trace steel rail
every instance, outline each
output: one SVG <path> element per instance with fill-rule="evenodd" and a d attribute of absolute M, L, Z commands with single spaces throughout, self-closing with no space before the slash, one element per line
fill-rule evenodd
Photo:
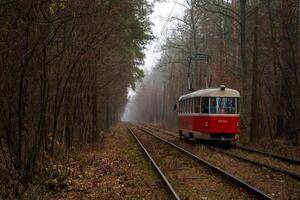
<path fill-rule="evenodd" d="M 290 158 L 284 157 L 280 155 L 271 153 L 265 152 L 250 148 L 244 147 L 239 145 L 235 145 L 232 147 L 236 147 L 235 148 L 244 150 L 250 152 L 258 153 L 263 155 L 275 158 L 292 164 L 296 164 L 300 165 L 300 160 L 298 160 Z"/>
<path fill-rule="evenodd" d="M 254 194 L 263 199 L 265 199 L 272 200 L 273 198 L 268 195 L 262 191 L 261 191 L 253 186 L 252 186 L 244 181 L 234 176 L 220 168 L 195 155 L 188 151 L 178 146 L 171 142 L 167 141 L 167 140 L 156 135 L 152 133 L 148 130 L 147 129 L 139 128 L 141 130 L 146 133 L 163 142 L 167 144 L 190 156 L 196 160 L 208 166 L 221 174 L 226 175 L 226 177 L 227 177 L 233 180 L 237 183 L 241 185 L 249 190 Z"/>
<path fill-rule="evenodd" d="M 175 131 L 173 135 L 173 132 L 169 131 L 167 133 L 167 130 L 166 130 L 152 126 L 153 125 L 145 125 L 143 126 L 139 126 L 139 128 L 145 128 L 149 129 L 153 131 L 159 131 L 159 132 L 163 131 L 165 136 L 166 135 L 167 135 L 171 137 L 176 137 L 179 136 L 175 134 Z"/>
<path fill-rule="evenodd" d="M 221 149 L 209 146 L 207 146 L 209 149 L 223 153 L 229 156 L 234 157 L 243 161 L 248 162 L 254 164 L 258 166 L 262 166 L 270 169 L 274 171 L 280 172 L 282 173 L 298 180 L 300 180 L 300 174 L 298 174 L 294 172 L 270 165 L 268 164 L 262 163 L 249 159 L 243 157 L 226 151 Z M 300 162 L 299 160 L 292 160 L 287 158 L 281 157 L 280 158 L 273 156 L 270 157 L 278 158 L 278 159 L 285 160 L 283 159 L 288 160 L 294 163 L 295 163 L 299 162 L 300 165 Z M 266 156 L 270 156 L 268 153 L 261 152 L 254 150 L 253 152 L 259 153 L 264 155 Z M 165 133 L 170 136 L 172 135 L 170 134 L 169 134 Z M 157 129 L 155 129 L 161 131 L 163 130 Z M 151 128 L 149 129 L 153 129 L 155 128 Z M 243 149 L 244 147 L 240 148 Z M 247 149 L 246 147 L 245 150 Z M 249 151 L 251 151 L 250 149 Z"/>
<path fill-rule="evenodd" d="M 237 155 L 233 153 L 231 153 L 221 149 L 209 146 L 208 148 L 215 151 L 220 152 L 225 154 L 236 158 L 242 160 L 256 165 L 265 167 L 270 169 L 274 171 L 277 171 L 290 176 L 295 179 L 300 180 L 300 175 L 296 173 L 290 171 L 277 167 L 267 164 L 258 162 L 250 159 L 245 158 L 241 156 Z"/>
<path fill-rule="evenodd" d="M 150 160 L 152 164 L 155 168 L 157 172 L 158 172 L 160 176 L 163 180 L 172 194 L 176 200 L 180 200 L 180 198 L 178 194 L 176 192 L 174 188 L 163 173 L 157 164 L 146 149 L 141 142 L 130 128 L 128 128 L 129 131 L 140 146 L 143 150 L 147 156 Z"/>

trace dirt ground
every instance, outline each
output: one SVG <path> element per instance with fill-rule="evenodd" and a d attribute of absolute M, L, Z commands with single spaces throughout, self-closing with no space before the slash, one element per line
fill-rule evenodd
<path fill-rule="evenodd" d="M 170 199 L 169 194 L 158 177 L 151 164 L 145 157 L 126 129 L 124 125 L 117 125 L 110 133 L 106 133 L 100 145 L 88 146 L 81 152 L 70 157 L 66 162 L 73 172 L 67 188 L 57 193 L 47 195 L 46 199 L 125 199 L 133 200 L 144 199 Z"/>

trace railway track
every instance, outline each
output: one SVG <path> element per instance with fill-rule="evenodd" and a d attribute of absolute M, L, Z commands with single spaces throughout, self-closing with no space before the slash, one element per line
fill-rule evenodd
<path fill-rule="evenodd" d="M 300 174 L 297 173 L 286 169 L 275 166 L 250 159 L 244 156 L 231 152 L 231 150 L 226 150 L 214 147 L 208 145 L 207 148 L 211 149 L 211 150 L 219 152 L 238 159 L 243 161 L 251 163 L 255 165 L 268 168 L 276 172 L 279 172 L 287 175 L 298 180 L 300 180 Z M 236 145 L 233 146 L 233 147 L 240 150 L 247 151 L 247 152 L 261 154 L 259 155 L 270 157 L 276 159 L 277 159 L 283 162 L 288 163 L 289 167 L 292 164 L 298 166 L 300 165 L 300 161 L 289 158 L 287 158 L 274 154 L 267 153 L 252 149 Z M 165 130 L 150 126 L 148 126 L 148 128 L 161 132 L 163 131 L 166 135 L 173 137 L 177 137 L 175 133 L 174 134 L 166 131 Z"/>
<path fill-rule="evenodd" d="M 208 148 L 213 150 L 236 158 L 259 166 L 265 167 L 277 172 L 281 172 L 282 173 L 290 176 L 295 179 L 300 180 L 300 174 L 298 174 L 294 172 L 274 166 L 273 166 L 269 164 L 263 163 L 253 160 L 252 160 L 228 151 L 229 150 L 225 150 L 218 148 L 209 146 Z"/>
<path fill-rule="evenodd" d="M 133 129 L 128 128 L 129 131 L 147 156 L 158 173 L 163 181 L 166 185 L 174 199 L 179 200 L 181 199 L 170 182 L 160 168 L 151 156 L 142 143 L 134 133 L 132 130 Z"/>
<path fill-rule="evenodd" d="M 300 160 L 290 158 L 281 156 L 281 155 L 265 152 L 250 148 L 248 148 L 243 146 L 237 145 L 232 146 L 235 148 L 244 150 L 250 152 L 257 153 L 262 155 L 267 156 L 278 159 L 291 164 L 295 164 L 300 165 Z"/>
<path fill-rule="evenodd" d="M 293 164 L 300 165 L 300 161 L 299 159 L 295 159 L 283 156 L 278 154 L 261 151 L 256 149 L 250 148 L 243 146 L 239 145 L 235 144 L 237 145 L 232 145 L 232 147 L 250 152 L 251 153 L 255 153 L 270 157 L 280 160 L 281 160 L 287 163 Z M 146 126 L 151 129 L 158 131 L 163 131 L 164 133 L 165 134 L 173 137 L 177 137 L 179 135 L 175 132 L 170 131 L 147 124 Z"/>
<path fill-rule="evenodd" d="M 227 180 L 229 180 L 236 185 L 243 188 L 250 194 L 259 199 L 272 199 L 272 197 L 271 197 L 262 191 L 240 179 L 232 175 L 220 168 L 206 161 L 201 158 L 169 141 L 154 134 L 148 129 L 142 128 L 139 127 L 140 130 L 156 139 L 157 140 L 166 144 L 170 147 L 175 149 L 185 155 L 191 158 L 207 168 L 214 171 L 216 173 Z M 140 145 L 147 155 L 152 162 L 156 169 L 159 173 L 173 195 L 175 199 L 178 199 L 179 197 L 173 186 L 171 184 L 167 179 L 166 177 L 159 168 L 158 166 L 150 155 L 145 148 L 146 147 L 143 147 L 141 142 L 131 129 L 129 129 L 129 130 L 136 140 Z"/>

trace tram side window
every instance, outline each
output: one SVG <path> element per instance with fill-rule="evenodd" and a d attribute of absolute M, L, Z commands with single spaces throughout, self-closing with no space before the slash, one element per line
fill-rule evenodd
<path fill-rule="evenodd" d="M 209 98 L 207 97 L 202 97 L 201 102 L 201 113 L 209 113 Z"/>
<path fill-rule="evenodd" d="M 200 113 L 200 97 L 196 97 L 195 99 L 194 97 L 194 113 Z"/>
<path fill-rule="evenodd" d="M 190 99 L 190 113 L 193 113 L 193 99 Z"/>
<path fill-rule="evenodd" d="M 189 113 L 189 108 L 190 102 L 189 104 L 189 99 L 185 100 L 187 101 L 187 108 L 186 113 Z"/>
<path fill-rule="evenodd" d="M 240 102 L 239 104 L 240 100 L 239 98 L 236 98 L 236 108 L 237 112 L 235 113 L 239 114 L 240 112 Z"/>
<path fill-rule="evenodd" d="M 184 100 L 186 101 L 186 105 L 185 109 L 186 107 L 185 113 L 188 113 L 188 108 L 189 102 L 188 104 L 188 99 Z"/>
<path fill-rule="evenodd" d="M 186 108 L 185 113 L 188 113 L 188 99 L 184 100 L 186 101 L 186 105 L 185 110 Z"/>
<path fill-rule="evenodd" d="M 210 109 L 209 113 L 217 113 L 217 102 L 215 97 L 210 97 Z"/>

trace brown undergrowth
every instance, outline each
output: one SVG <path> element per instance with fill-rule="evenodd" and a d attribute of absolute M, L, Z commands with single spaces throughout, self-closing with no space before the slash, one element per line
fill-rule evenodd
<path fill-rule="evenodd" d="M 102 144 L 88 146 L 81 151 L 68 157 L 67 164 L 73 173 L 68 181 L 67 187 L 58 192 L 53 193 L 46 196 L 47 199 L 128 199 L 169 199 L 164 190 L 161 183 L 151 165 L 143 155 L 124 125 L 117 125 L 110 133 L 106 133 L 101 143 Z"/>
<path fill-rule="evenodd" d="M 0 199 L 82 199 L 127 199 L 131 200 L 146 199 L 169 199 L 168 194 L 150 163 L 145 157 L 132 137 L 128 132 L 125 125 L 117 125 L 110 132 L 104 133 L 100 143 L 86 146 L 82 148 L 77 148 L 68 153 L 59 161 L 45 157 L 40 164 L 39 169 L 32 183 L 25 188 L 16 182 L 14 187 L 8 187 L 7 181 L 0 181 Z M 18 188 L 22 192 L 17 196 L 14 188 Z"/>

